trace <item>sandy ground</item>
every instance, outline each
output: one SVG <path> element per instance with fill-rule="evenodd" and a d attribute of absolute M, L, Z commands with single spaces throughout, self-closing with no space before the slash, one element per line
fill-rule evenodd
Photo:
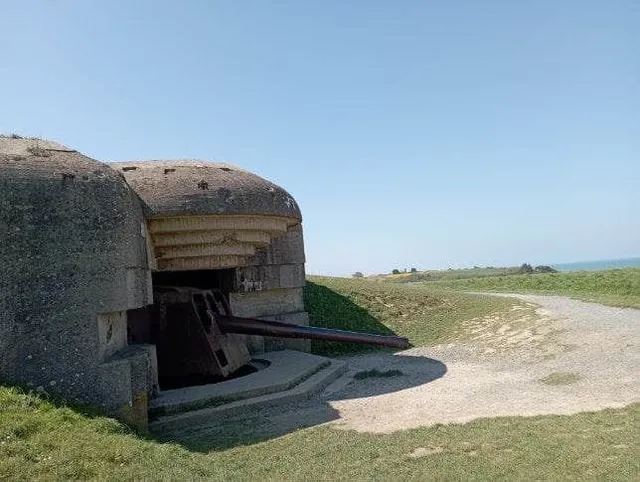
<path fill-rule="evenodd" d="M 625 406 L 640 400 L 639 360 L 640 310 L 614 308 L 560 297 L 505 294 L 521 301 L 507 313 L 471 320 L 461 328 L 456 343 L 427 347 L 419 347 L 393 354 L 373 354 L 345 358 L 350 366 L 348 372 L 329 386 L 320 396 L 307 403 L 263 410 L 244 420 L 247 433 L 268 438 L 288 433 L 299 428 L 324 424 L 365 432 L 384 433 L 441 423 L 462 423 L 480 418 L 517 415 L 566 414 Z M 224 427 L 217 426 L 190 433 L 192 437 L 208 437 Z M 390 370 L 389 376 L 379 376 Z"/>
<path fill-rule="evenodd" d="M 263 415 L 263 422 L 281 427 L 328 423 L 343 428 L 367 432 L 383 433 L 440 423 L 462 423 L 479 418 L 515 415 L 566 414 L 624 406 L 638 401 L 640 392 L 639 359 L 640 310 L 615 308 L 559 297 L 519 295 L 507 295 L 517 297 L 522 303 L 503 315 L 472 320 L 462 329 L 459 342 L 443 345 L 415 348 L 392 355 L 366 355 L 348 358 L 350 370 L 325 390 L 320 400 Z M 398 370 L 402 375 L 353 379 L 355 375 L 370 370 Z"/>

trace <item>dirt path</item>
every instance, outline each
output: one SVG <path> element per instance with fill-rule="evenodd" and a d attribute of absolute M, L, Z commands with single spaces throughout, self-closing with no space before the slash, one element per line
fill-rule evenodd
<path fill-rule="evenodd" d="M 567 414 L 610 407 L 620 407 L 638 401 L 640 392 L 639 359 L 640 310 L 614 308 L 560 297 L 517 295 L 507 295 L 516 297 L 525 303 L 505 316 L 473 320 L 465 326 L 462 342 L 424 348 L 415 348 L 394 356 L 396 360 L 389 366 L 389 357 L 371 355 L 351 358 L 351 373 L 330 387 L 325 394 L 331 406 L 339 412 L 339 418 L 333 422 L 343 427 L 370 432 L 387 432 L 438 423 L 465 422 L 478 418 L 512 415 Z M 366 384 L 411 384 L 409 380 L 399 380 L 418 376 L 415 369 L 423 366 L 419 360 L 425 357 L 438 360 L 446 365 L 446 375 L 431 381 L 373 396 L 359 396 L 359 392 L 366 391 Z M 358 371 L 377 369 L 382 372 L 390 368 L 400 370 L 404 376 L 347 381 Z"/>

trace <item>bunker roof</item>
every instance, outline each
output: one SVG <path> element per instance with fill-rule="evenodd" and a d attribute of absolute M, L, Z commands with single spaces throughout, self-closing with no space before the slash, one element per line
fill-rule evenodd
<path fill-rule="evenodd" d="M 43 179 L 57 179 L 67 181 L 99 181 L 126 186 L 124 176 L 112 169 L 107 165 L 82 154 L 75 150 L 53 141 L 33 138 L 23 138 L 7 136 L 0 136 L 0 178 L 32 180 Z"/>
<path fill-rule="evenodd" d="M 159 161 L 126 162 L 110 163 L 112 167 L 122 173 L 128 182 L 148 207 L 150 217 L 233 214 L 276 216 L 292 218 L 301 221 L 301 213 L 295 200 L 282 188 L 252 173 L 230 164 L 198 160 L 157 160 Z"/>

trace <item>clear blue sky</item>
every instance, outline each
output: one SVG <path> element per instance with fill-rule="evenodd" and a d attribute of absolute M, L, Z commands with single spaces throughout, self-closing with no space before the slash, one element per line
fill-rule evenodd
<path fill-rule="evenodd" d="M 479 265 L 537 264 L 640 255 L 640 4 L 637 0 L 515 1 L 310 1 L 162 1 L 0 0 L 0 131 L 53 138 L 100 160 L 195 158 L 227 161 L 249 169 L 285 187 L 298 200 L 304 215 L 308 272 L 316 274 L 378 273 L 397 268 L 438 268 Z"/>

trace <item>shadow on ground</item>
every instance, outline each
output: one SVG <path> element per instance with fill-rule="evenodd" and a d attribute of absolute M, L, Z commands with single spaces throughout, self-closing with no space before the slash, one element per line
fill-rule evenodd
<path fill-rule="evenodd" d="M 339 356 L 348 363 L 348 372 L 328 387 L 325 391 L 302 403 L 274 407 L 257 410 L 249 416 L 177 430 L 167 434 L 156 435 L 156 440 L 177 443 L 192 451 L 205 452 L 223 450 L 242 445 L 250 445 L 288 434 L 303 428 L 312 427 L 340 420 L 340 413 L 332 406 L 333 402 L 356 398 L 371 397 L 399 391 L 426 384 L 443 376 L 447 370 L 445 365 L 439 361 L 424 357 L 396 354 L 392 349 L 369 345 L 320 341 L 313 340 L 312 353 L 327 356 Z M 396 335 L 393 331 L 375 318 L 371 313 L 345 296 L 327 287 L 307 280 L 304 292 L 304 303 L 310 315 L 311 325 L 315 326 L 377 334 Z"/>
<path fill-rule="evenodd" d="M 334 393 L 330 392 L 331 386 L 326 394 L 329 401 L 369 397 L 395 392 L 409 388 L 424 385 L 445 375 L 447 371 L 446 365 L 440 361 L 426 357 L 402 354 L 392 355 L 377 354 L 346 358 L 350 366 L 349 371 L 342 380 L 350 382 L 345 388 Z"/>
<path fill-rule="evenodd" d="M 383 353 L 374 353 L 343 358 L 349 365 L 347 373 L 333 383 L 323 392 L 305 402 L 256 410 L 251 416 L 230 419 L 222 423 L 203 424 L 154 436 L 155 440 L 180 444 L 188 450 L 199 452 L 207 452 L 224 450 L 239 446 L 251 445 L 285 435 L 301 429 L 317 426 L 339 420 L 340 414 L 331 403 L 343 400 L 376 396 L 403 390 L 426 384 L 444 376 L 447 370 L 446 365 L 435 359 L 410 355 Z M 393 414 L 380 414 L 388 417 Z"/>

